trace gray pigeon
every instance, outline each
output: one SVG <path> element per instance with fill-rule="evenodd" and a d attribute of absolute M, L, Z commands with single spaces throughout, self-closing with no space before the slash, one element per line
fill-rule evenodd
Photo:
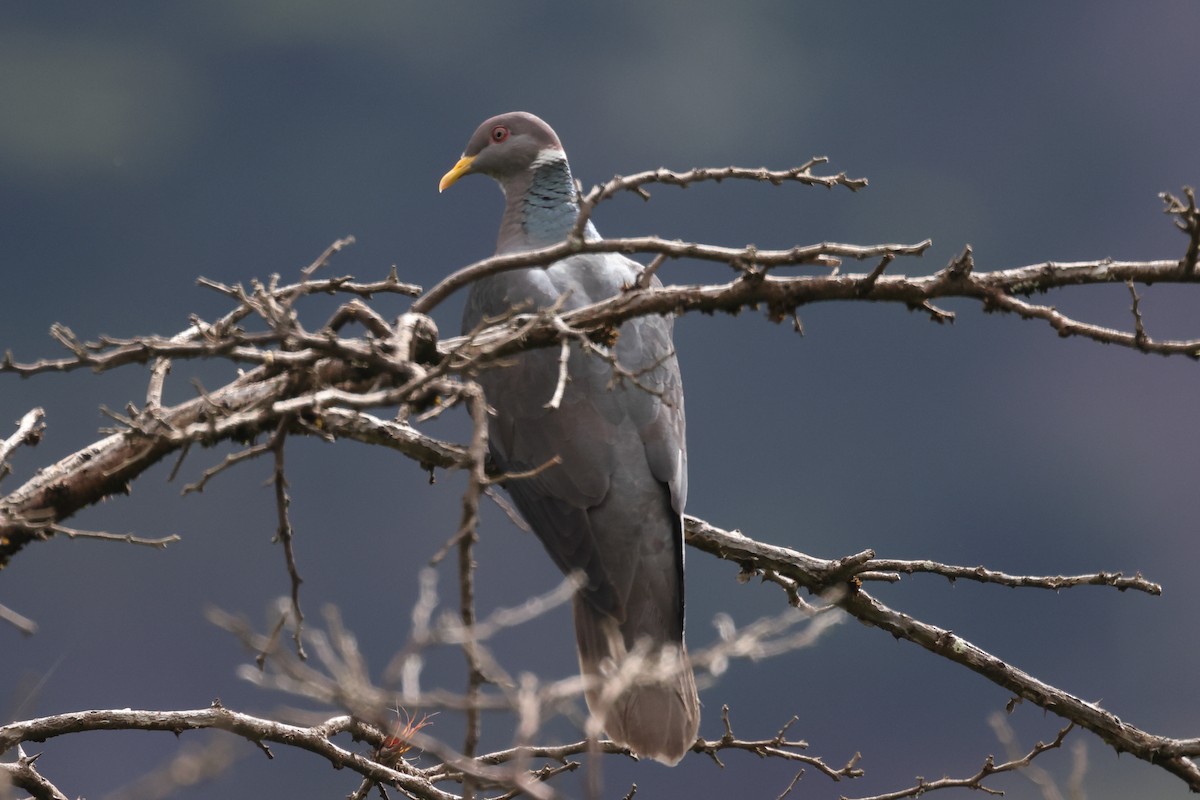
<path fill-rule="evenodd" d="M 548 407 L 559 383 L 559 347 L 528 351 L 505 365 L 483 371 L 478 378 L 495 413 L 489 429 L 491 455 L 499 469 L 509 472 L 532 471 L 557 457 L 562 461 L 530 477 L 507 481 L 506 489 L 558 567 L 565 572 L 581 571 L 587 580 L 572 603 L 582 674 L 598 678 L 585 698 L 611 739 L 639 754 L 673 766 L 694 745 L 699 727 L 699 703 L 684 640 L 684 564 L 682 518 L 687 490 L 685 427 L 681 378 L 672 343 L 672 318 L 651 315 L 624 322 L 608 352 L 629 376 L 615 376 L 611 362 L 572 343 L 568 364 L 569 378 L 557 409 Z M 563 147 L 554 131 L 535 115 L 516 111 L 486 120 L 472 136 L 460 161 L 441 179 L 440 191 L 467 174 L 482 173 L 498 181 L 506 198 L 496 252 L 527 251 L 564 241 L 578 216 L 577 191 Z M 464 333 L 511 311 L 533 311 L 561 302 L 566 311 L 611 297 L 636 283 L 644 267 L 620 254 L 574 255 L 547 266 L 508 271 L 473 283 L 464 313 Z M 612 679 L 635 647 L 646 656 L 647 668 L 622 685 Z M 589 221 L 585 237 L 600 238 Z"/>

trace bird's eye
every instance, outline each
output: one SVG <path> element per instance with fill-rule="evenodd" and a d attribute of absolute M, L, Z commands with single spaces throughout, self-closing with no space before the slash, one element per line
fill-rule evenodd
<path fill-rule="evenodd" d="M 510 133 L 509 129 L 504 126 L 495 126 L 491 132 L 491 140 L 496 143 L 504 142 L 508 137 Z"/>

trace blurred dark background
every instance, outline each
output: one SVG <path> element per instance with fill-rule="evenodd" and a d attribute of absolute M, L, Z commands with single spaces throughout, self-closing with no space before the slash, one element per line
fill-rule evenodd
<path fill-rule="evenodd" d="M 1050 4 L 718 2 L 577 4 L 217 1 L 202 3 L 6 3 L 0 11 L 0 344 L 25 361 L 62 354 L 46 331 L 57 320 L 84 337 L 178 332 L 193 312 L 211 320 L 229 305 L 194 282 L 199 275 L 233 284 L 277 272 L 290 280 L 338 236 L 358 237 L 328 272 L 378 280 L 395 264 L 401 277 L 424 285 L 491 252 L 501 205 L 495 186 L 478 177 L 439 197 L 435 187 L 482 118 L 511 109 L 533 110 L 555 126 L 584 185 L 653 166 L 795 165 L 818 153 L 872 185 L 860 193 L 725 183 L 619 198 L 600 209 L 596 223 L 609 235 L 652 234 L 767 247 L 818 242 L 935 241 L 924 259 L 896 263 L 894 271 L 933 272 L 970 242 L 981 270 L 1054 260 L 1179 258 L 1185 248 L 1156 195 L 1200 180 L 1196 2 L 1061 2 Z M 692 514 L 827 558 L 864 550 L 1035 574 L 1138 570 L 1166 587 L 1160 598 L 1087 587 L 1055 594 L 914 578 L 874 590 L 895 607 L 951 630 L 1040 677 L 1158 734 L 1200 736 L 1197 550 L 1197 365 L 1059 337 L 1048 326 L 992 315 L 965 301 L 951 327 L 899 308 L 850 304 L 803 308 L 804 338 L 757 315 L 681 318 L 676 335 L 688 393 Z M 290 701 L 237 679 L 242 647 L 203 618 L 211 605 L 266 623 L 274 598 L 288 591 L 266 461 L 242 465 L 186 499 L 178 491 L 229 450 L 193 452 L 173 485 L 163 464 L 121 497 L 78 515 L 75 527 L 185 537 L 166 551 L 61 539 L 28 547 L 0 577 L 0 601 L 38 621 L 32 639 L 0 625 L 0 711 L 7 720 L 87 708 L 203 708 L 216 696 L 235 709 L 265 714 Z M 808 770 L 792 797 L 859 796 L 907 786 L 915 776 L 970 775 L 999 745 L 985 721 L 1009 696 L 977 676 L 851 621 L 806 650 L 761 663 L 739 663 L 704 693 L 703 735 L 717 738 L 724 703 L 740 736 L 769 738 L 793 713 L 812 753 L 839 765 L 859 750 L 868 776 L 848 786 Z M 461 478 L 442 474 L 432 487 L 415 464 L 379 448 L 294 440 L 289 471 L 306 610 L 336 603 L 377 672 L 407 636 L 417 571 L 457 526 Z M 144 398 L 145 369 L 0 380 L 0 436 L 31 406 L 45 406 L 49 428 L 41 447 L 17 452 L 9 492 L 34 470 L 94 440 L 109 408 Z M 46 742 L 39 768 L 69 794 L 101 799 L 169 760 L 182 745 L 164 734 L 91 733 Z M 795 769 L 733 752 L 724 770 L 696 755 L 676 769 L 608 760 L 605 796 L 672 797 L 777 797 Z M 357 785 L 355 776 L 279 746 L 273 762 L 237 739 L 234 769 L 177 797 L 343 797 Z M 535 542 L 489 508 L 479 550 L 481 608 L 517 603 L 560 579 Z M 711 644 L 719 611 L 743 624 L 783 606 L 777 587 L 737 584 L 734 567 L 693 551 L 688 559 L 690 645 Z M 1068 738 L 1088 746 L 1088 798 L 1183 797 L 1183 783 L 1078 731 Z M 562 610 L 501 638 L 496 650 L 512 669 L 562 678 L 576 671 L 568 614 Z M 1147 331 L 1155 337 L 1197 337 L 1196 291 L 1163 285 L 1142 292 Z M 1090 320 L 1130 328 L 1128 291 L 1107 287 L 1066 291 L 1047 300 Z M 226 365 L 176 363 L 167 400 L 190 397 L 189 377 L 215 387 L 231 377 Z M 1011 717 L 1025 745 L 1054 736 L 1059 720 L 1022 706 Z M 714 266 L 671 262 L 660 273 L 670 283 L 724 278 Z M 425 684 L 457 680 L 461 658 L 452 651 L 432 659 Z M 507 744 L 511 720 L 487 717 L 484 747 Z M 1032 784 L 1014 776 L 993 781 L 1015 798 L 1038 795 Z M 437 311 L 443 332 L 457 331 L 461 296 Z M 1072 765 L 1064 750 L 1038 760 L 1062 780 Z M 443 714 L 431 732 L 457 742 L 458 721 Z M 457 415 L 429 427 L 437 435 L 462 436 Z M 391 316 L 406 303 L 381 297 L 376 308 Z"/>

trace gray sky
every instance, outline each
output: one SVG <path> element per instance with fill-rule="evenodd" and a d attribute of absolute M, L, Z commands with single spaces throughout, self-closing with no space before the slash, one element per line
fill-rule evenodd
<path fill-rule="evenodd" d="M 933 272 L 970 242 L 981 270 L 1053 260 L 1178 258 L 1186 243 L 1161 213 L 1157 193 L 1200 181 L 1194 47 L 1200 9 L 1194 2 L 1009 4 L 843 2 L 539 4 L 213 2 L 198 4 L 7 4 L 0 12 L 0 238 L 7 279 L 0 303 L 0 345 L 26 360 L 58 353 L 46 330 L 57 320 L 85 337 L 175 332 L 228 306 L 194 281 L 295 275 L 338 236 L 358 237 L 333 270 L 375 280 L 396 264 L 402 279 L 424 284 L 491 252 L 501 205 L 495 186 L 476 177 L 439 196 L 435 187 L 482 118 L 515 108 L 535 112 L 555 126 L 584 184 L 652 167 L 795 165 L 818 153 L 872 185 L 862 192 L 722 184 L 619 198 L 596 213 L 600 231 L 774 246 L 819 242 L 935 241 L 923 260 L 896 263 L 895 271 Z M 1195 364 L 1062 339 L 1042 325 L 987 314 L 963 301 L 953 327 L 895 308 L 840 304 L 802 309 L 805 338 L 750 312 L 735 318 L 687 317 L 676 324 L 689 416 L 690 512 L 732 529 L 829 558 L 863 550 L 1037 574 L 1136 569 L 1167 587 L 1160 599 L 1086 588 L 1053 595 L 909 578 L 879 596 L 1155 733 L 1197 736 L 1199 648 L 1194 630 L 1198 444 Z M 202 618 L 209 605 L 263 620 L 273 598 L 288 591 L 265 463 L 250 463 L 214 480 L 203 494 L 180 499 L 164 464 L 119 498 L 78 515 L 77 526 L 185 538 L 165 553 L 59 540 L 27 548 L 0 577 L 0 601 L 36 619 L 42 630 L 30 640 L 0 626 L 0 706 L 8 718 L 100 707 L 187 708 L 211 702 L 263 713 L 286 701 L 237 680 L 240 647 Z M 835 786 L 809 770 L 796 796 L 863 795 L 902 787 L 915 776 L 970 775 L 997 746 L 985 718 L 1009 699 L 1001 690 L 888 635 L 851 623 L 836 628 L 813 648 L 759 664 L 737 664 L 703 695 L 702 735 L 720 736 L 719 708 L 730 703 L 737 733 L 767 738 L 794 713 L 811 753 L 839 763 L 861 750 L 867 778 Z M 377 671 L 406 637 L 416 571 L 457 525 L 459 478 L 445 475 L 431 488 L 413 463 L 357 445 L 295 442 L 291 476 L 306 608 L 337 603 Z M 106 421 L 97 408 L 141 401 L 146 373 L 135 368 L 114 374 L 0 380 L 0 424 L 44 405 L 50 427 L 41 447 L 18 454 L 9 492 L 31 470 L 91 442 Z M 39 766 L 67 793 L 99 798 L 177 751 L 173 736 L 90 734 L 48 743 Z M 714 796 L 777 797 L 794 772 L 732 753 L 727 771 L 695 756 L 675 770 L 613 761 L 606 774 L 607 796 Z M 313 758 L 281 752 L 273 763 L 240 741 L 244 756 L 227 778 L 178 797 L 345 796 L 357 782 Z M 534 540 L 489 511 L 480 548 L 481 604 L 513 604 L 559 580 Z M 711 643 L 719 611 L 743 624 L 782 605 L 775 587 L 737 584 L 733 566 L 689 553 L 689 644 Z M 1088 797 L 1184 796 L 1181 783 L 1080 733 L 1090 752 Z M 497 646 L 512 667 L 566 677 L 576 666 L 565 612 L 522 628 Z M 1143 293 L 1143 313 L 1152 336 L 1196 336 L 1193 290 L 1157 286 Z M 1103 324 L 1131 325 L 1125 288 L 1065 292 L 1051 302 Z M 229 377 L 222 365 L 175 365 L 167 399 L 189 397 L 191 375 L 214 387 Z M 1025 707 L 1012 717 L 1026 744 L 1053 737 L 1057 721 Z M 719 279 L 721 269 L 681 261 L 660 272 L 668 283 Z M 188 482 L 227 451 L 192 452 L 181 473 Z M 487 720 L 485 747 L 507 743 L 506 719 Z M 443 332 L 458 329 L 459 296 L 436 314 Z M 443 714 L 432 733 L 454 739 L 457 722 Z M 461 418 L 433 425 L 439 435 L 462 435 Z M 460 658 L 451 652 L 430 666 L 457 674 Z M 1065 776 L 1070 759 L 1055 753 L 1042 765 Z M 13 687 L 48 672 L 35 694 Z M 1019 777 L 996 785 L 1028 793 Z"/>

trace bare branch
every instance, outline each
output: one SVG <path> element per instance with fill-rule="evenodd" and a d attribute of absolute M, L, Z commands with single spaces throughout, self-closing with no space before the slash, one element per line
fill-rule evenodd
<path fill-rule="evenodd" d="M 719 767 L 725 768 L 725 764 L 716 755 L 723 750 L 741 750 L 750 752 L 760 757 L 774 757 L 806 764 L 815 768 L 834 781 L 839 781 L 843 778 L 859 778 L 865 773 L 856 766 L 860 759 L 857 753 L 844 765 L 838 768 L 831 767 L 822 759 L 799 752 L 808 748 L 808 742 L 801 740 L 788 740 L 785 735 L 798 718 L 793 716 L 772 738 L 760 740 L 740 740 L 734 736 L 729 717 L 729 705 L 723 705 L 721 716 L 725 732 L 718 740 L 698 740 L 691 750 L 709 755 Z"/>
<path fill-rule="evenodd" d="M 203 491 L 209 480 L 222 472 L 243 461 L 250 460 L 271 451 L 273 446 L 272 442 L 268 442 L 257 444 L 228 455 L 219 463 L 204 470 L 199 480 L 184 486 L 182 494 L 187 494 Z"/>
<path fill-rule="evenodd" d="M 150 547 L 163 550 L 168 545 L 182 540 L 181 536 L 174 534 L 163 537 L 151 539 L 135 536 L 131 534 L 118 534 L 100 531 L 88 531 L 71 528 L 58 524 L 49 526 L 48 530 L 58 534 L 66 535 L 69 539 L 87 538 L 119 542 Z"/>
<path fill-rule="evenodd" d="M 580 212 L 569 239 L 582 240 L 586 224 L 597 205 L 623 191 L 633 191 L 648 200 L 650 195 L 644 188 L 647 184 L 656 183 L 686 188 L 694 183 L 711 181 L 720 182 L 727 179 L 751 180 L 771 183 L 777 187 L 786 182 L 797 182 L 805 185 L 829 188 L 840 186 L 856 191 L 867 186 L 869 182 L 864 178 L 850 178 L 843 172 L 830 176 L 817 176 L 812 173 L 812 168 L 829 162 L 827 157 L 817 156 L 799 166 L 785 170 L 771 170 L 767 168 L 746 168 L 731 166 L 723 168 L 696 168 L 680 173 L 661 168 L 627 176 L 616 176 L 608 182 L 594 187 L 579 200 Z"/>
<path fill-rule="evenodd" d="M 989 716 L 988 722 L 997 738 L 1004 747 L 1011 763 L 1016 763 L 1021 774 L 1040 789 L 1044 800 L 1065 800 L 1050 773 L 1039 765 L 1032 764 L 1032 759 L 1045 750 L 1060 746 L 1071 726 L 1060 731 L 1056 740 L 1047 745 L 1039 741 L 1033 749 L 1023 756 L 1015 733 L 1007 718 L 1007 713 L 996 711 Z"/>
<path fill-rule="evenodd" d="M 1115 344 L 1139 350 L 1163 355 L 1182 354 L 1194 359 L 1200 357 L 1200 339 L 1155 341 L 1149 338 L 1142 329 L 1140 313 L 1135 312 L 1136 331 L 1126 332 L 1076 320 L 1064 315 L 1052 306 L 1035 304 L 995 291 L 986 300 L 994 308 L 1012 312 L 1025 319 L 1038 319 L 1049 323 L 1062 337 L 1077 336 L 1108 344 Z"/>
<path fill-rule="evenodd" d="M 582 236 L 590 210 L 608 197 L 653 183 L 680 185 L 731 178 L 856 188 L 866 182 L 811 173 L 816 159 L 793 170 L 704 169 L 681 173 L 658 170 L 615 179 L 582 196 L 576 236 L 549 248 L 487 259 L 455 272 L 417 300 L 394 325 L 360 300 L 381 292 L 414 295 L 420 290 L 391 275 L 376 283 L 311 278 L 350 240 L 338 240 L 301 273 L 301 282 L 282 286 L 278 276 L 237 286 L 201 281 L 231 300 L 235 308 L 212 324 L 197 320 L 175 336 L 82 340 L 62 324 L 51 333 L 69 356 L 19 364 L 7 353 L 0 370 L 21 374 L 151 363 L 145 406 L 111 413 L 116 431 L 39 472 L 0 502 L 0 568 L 28 543 L 58 532 L 161 547 L 179 537 L 152 539 L 67 528 L 61 523 L 87 505 L 128 490 L 130 482 L 167 454 L 227 440 L 243 444 L 269 436 L 206 470 L 190 492 L 233 464 L 272 451 L 278 527 L 293 591 L 273 632 L 260 636 L 239 620 L 221 619 L 260 654 L 256 682 L 343 708 L 353 714 L 304 729 L 215 709 L 193 712 L 83 712 L 0 727 L 0 743 L 29 741 L 20 725 L 64 733 L 125 725 L 154 731 L 216 726 L 253 740 L 269 755 L 267 742 L 297 744 L 363 776 L 355 797 L 390 785 L 416 797 L 452 797 L 433 786 L 436 781 L 461 780 L 464 796 L 497 786 L 508 796 L 555 797 L 545 781 L 578 765 L 572 755 L 625 752 L 610 743 L 591 741 L 554 749 L 535 745 L 535 734 L 552 714 L 575 713 L 585 678 L 543 683 L 532 676 L 509 676 L 488 649 L 488 638 L 571 596 L 569 583 L 528 607 L 482 616 L 475 607 L 473 563 L 481 497 L 494 484 L 523 476 L 487 473 L 487 405 L 473 374 L 530 348 L 560 346 L 560 377 L 550 408 L 563 401 L 572 353 L 581 351 L 608 361 L 615 381 L 629 380 L 650 391 L 605 348 L 620 323 L 639 316 L 763 308 L 771 321 L 795 320 L 801 305 L 841 300 L 897 303 L 944 323 L 954 316 L 936 305 L 946 298 L 971 298 L 985 309 L 1045 321 L 1061 334 L 1162 354 L 1200 357 L 1200 339 L 1159 341 L 1149 337 L 1137 285 L 1196 282 L 1200 224 L 1193 191 L 1163 200 L 1190 242 L 1184 259 L 1170 261 L 1044 263 L 1010 269 L 980 270 L 970 246 L 931 276 L 889 273 L 896 259 L 921 255 L 931 243 L 859 245 L 823 242 L 773 251 L 643 237 L 602 240 Z M 467 719 L 461 752 L 418 730 L 404 731 L 405 743 L 426 749 L 441 763 L 421 773 L 383 745 L 383 710 L 395 706 L 394 692 L 372 686 L 361 654 L 335 614 L 327 614 L 327 631 L 304 632 L 284 466 L 284 442 L 293 433 L 386 445 L 418 461 L 423 469 L 462 469 L 469 473 L 457 532 L 445 548 L 458 554 L 458 608 L 455 618 L 434 620 L 436 590 L 424 578 L 411 641 L 397 661 L 400 685 L 426 708 L 458 709 Z M 919 572 L 1000 585 L 1058 590 L 1090 584 L 1160 594 L 1157 583 L 1112 572 L 1067 576 L 1017 576 L 985 568 L 877 558 L 872 550 L 829 561 L 753 540 L 688 517 L 688 543 L 740 565 L 742 579 L 757 575 L 782 587 L 795 611 L 737 629 L 730 619 L 718 619 L 719 643 L 694 655 L 694 664 L 718 676 L 731 658 L 760 658 L 806 645 L 840 618 L 834 607 L 956 663 L 1100 736 L 1108 745 L 1166 769 L 1200 792 L 1200 740 L 1159 737 L 1122 722 L 1108 711 L 1042 682 L 952 633 L 885 606 L 861 588 L 864 581 L 892 581 Z M 425 313 L 458 288 L 485 276 L 584 253 L 646 253 L 653 258 L 636 283 L 606 301 L 564 312 L 565 303 L 492 321 L 467 335 L 441 341 Z M 1076 285 L 1126 284 L 1132 300 L 1131 331 L 1114 329 L 1071 318 L 1029 295 Z M 717 752 L 733 749 L 802 763 L 835 780 L 858 776 L 857 755 L 840 768 L 799 752 L 805 743 L 786 739 L 787 725 L 771 739 L 738 740 L 725 716 L 725 735 L 693 746 L 719 763 Z M 161 405 L 170 366 L 190 358 L 211 358 L 251 367 L 225 386 L 174 406 Z M 421 648 L 438 645 L 461 647 L 468 665 L 465 692 L 419 691 Z M 722 284 L 662 286 L 654 274 L 667 259 L 691 258 L 728 264 L 733 278 Z M 975 777 L 925 782 L 886 797 L 907 797 L 955 785 L 992 793 L 982 782 L 989 774 L 1021 767 L 1061 742 L 1070 725 L 1055 740 L 998 766 L 989 760 Z M 465 407 L 474 427 L 466 445 L 434 440 L 415 426 L 458 405 Z M 515 717 L 514 749 L 477 757 L 484 710 L 505 711 Z M 607 678 L 601 693 L 664 677 L 658 658 L 635 649 L 625 667 Z M 316 293 L 352 296 L 324 326 L 310 330 L 301 323 L 302 299 Z M 0 446 L 0 469 L 20 444 L 35 444 L 43 424 L 36 408 Z M 327 739 L 340 731 L 369 741 L 377 748 L 376 761 L 335 747 Z M 29 759 L 0 766 L 11 774 L 22 773 L 36 796 L 57 796 L 51 784 L 40 785 Z M 839 259 L 874 260 L 869 272 L 841 272 Z M 296 653 L 279 646 L 280 631 L 293 618 Z M 33 623 L 0 606 L 0 616 L 29 632 Z M 788 266 L 822 266 L 823 274 L 783 274 Z M 301 640 L 311 643 L 320 665 L 305 664 Z M 341 333 L 350 321 L 367 329 L 358 339 Z M 391 422 L 367 412 L 399 408 Z"/>
<path fill-rule="evenodd" d="M 364 412 L 338 408 L 327 408 L 318 412 L 320 427 L 336 437 L 354 440 L 368 444 L 381 445 L 397 450 L 420 464 L 423 469 L 442 468 L 456 468 L 466 465 L 468 458 L 467 449 L 459 445 L 435 439 L 402 422 L 383 420 Z"/>
<path fill-rule="evenodd" d="M 313 262 L 308 266 L 301 270 L 301 276 L 305 279 L 311 278 L 314 273 L 326 266 L 333 255 L 345 248 L 354 244 L 356 240 L 353 236 L 348 236 L 343 238 L 336 240 Z"/>
<path fill-rule="evenodd" d="M 17 762 L 0 762 L 0 776 L 4 777 L 6 783 L 29 792 L 37 800 L 68 800 L 67 796 L 63 793 L 53 784 L 38 773 L 34 766 L 40 755 L 27 756 L 19 747 Z"/>
<path fill-rule="evenodd" d="M 57 325 L 52 328 L 51 334 L 74 354 L 72 358 L 48 359 L 26 364 L 15 362 L 10 352 L 0 362 L 0 372 L 14 372 L 24 377 L 45 372 L 63 372 L 85 367 L 100 371 L 130 364 L 145 363 L 154 357 L 206 358 L 225 357 L 252 363 L 286 363 L 291 360 L 304 360 L 304 355 L 294 357 L 278 350 L 264 351 L 257 348 L 279 341 L 276 332 L 250 334 L 237 330 L 238 323 L 251 315 L 264 310 L 262 302 L 255 302 L 241 286 L 231 287 L 201 277 L 197 284 L 217 291 L 238 302 L 239 306 L 213 324 L 195 320 L 192 326 L 173 337 L 138 337 L 134 339 L 116 339 L 105 337 L 95 343 L 83 343 L 65 326 Z M 399 281 L 395 267 L 385 280 L 368 283 L 355 282 L 351 276 L 320 280 L 307 279 L 299 283 L 275 288 L 270 295 L 289 305 L 302 296 L 322 294 L 348 294 L 366 298 L 379 294 L 420 295 L 420 287 Z M 155 380 L 159 386 L 168 366 L 156 362 L 155 370 L 163 370 L 163 375 Z M 151 398 L 162 394 L 151 390 Z M 320 259 L 309 267 L 322 263 Z M 331 253 L 332 245 L 323 258 Z"/>
<path fill-rule="evenodd" d="M 19 447 L 23 445 L 36 446 L 40 441 L 45 429 L 44 417 L 46 412 L 41 408 L 34 408 L 24 414 L 18 423 L 16 431 L 6 439 L 0 442 L 0 470 L 7 469 L 7 461 L 11 454 Z"/>
<path fill-rule="evenodd" d="M 0 503 L 0 566 L 49 525 L 111 495 L 126 492 L 128 482 L 169 453 L 193 442 L 210 443 L 223 438 L 245 437 L 254 432 L 274 431 L 287 414 L 301 415 L 340 401 L 355 408 L 400 403 L 414 392 L 456 388 L 434 381 L 433 386 L 417 368 L 398 367 L 397 375 L 417 375 L 413 380 L 393 390 L 361 391 L 362 384 L 379 385 L 379 376 L 365 378 L 352 363 L 324 360 L 297 374 L 261 368 L 247 372 L 221 389 L 168 409 L 157 409 L 153 415 L 129 421 L 134 427 L 107 437 L 40 471 Z M 402 449 L 407 442 L 419 451 L 421 443 L 395 426 L 388 431 L 398 437 L 392 443 Z M 444 448 L 434 446 L 424 453 L 449 455 Z M 315 388 L 340 383 L 348 390 Z M 368 426 L 360 420 L 355 424 L 361 435 Z M 349 424 L 349 417 L 342 416 L 340 422 Z"/>
<path fill-rule="evenodd" d="M 1187 200 L 1186 204 L 1174 195 L 1165 192 L 1160 195 L 1165 204 L 1164 212 L 1178 217 L 1175 225 L 1189 237 L 1189 243 L 1182 263 L 1189 274 L 1196 274 L 1197 261 L 1200 256 L 1200 211 L 1197 207 L 1194 189 L 1185 186 L 1183 190 Z"/>
<path fill-rule="evenodd" d="M 864 178 L 850 178 L 843 172 L 830 176 L 813 175 L 812 168 L 828 163 L 828 157 L 817 156 L 796 167 L 784 170 L 772 170 L 766 167 L 746 168 L 732 166 L 721 168 L 696 168 L 683 172 L 675 172 L 662 168 L 624 176 L 617 176 L 605 183 L 595 187 L 582 199 L 594 205 L 622 191 L 635 191 L 653 182 L 685 188 L 692 183 L 711 181 L 720 182 L 727 179 L 736 179 L 769 182 L 777 186 L 787 182 L 797 182 L 805 185 L 829 188 L 840 186 L 856 191 L 867 186 L 869 182 Z"/>
<path fill-rule="evenodd" d="M 637 281 L 637 287 L 643 289 L 652 287 L 655 282 L 655 277 L 658 270 L 666 261 L 668 255 L 660 253 L 654 257 L 650 264 L 643 269 Z"/>
<path fill-rule="evenodd" d="M 918 620 L 888 607 L 861 589 L 852 586 L 852 590 L 834 598 L 834 603 L 864 623 L 877 627 L 961 665 L 1047 710 L 1094 733 L 1115 748 L 1162 767 L 1183 780 L 1193 790 L 1200 791 L 1200 767 L 1191 759 L 1200 754 L 1200 740 L 1183 740 L 1151 734 L 1123 721 L 1097 704 L 1085 701 L 1046 683 L 987 652 L 952 632 Z M 756 542 L 736 532 L 724 531 L 688 516 L 685 527 L 688 543 L 752 570 L 768 568 L 793 580 L 810 591 L 823 593 L 830 585 L 830 576 L 842 574 L 835 562 L 827 562 L 786 549 Z"/>
<path fill-rule="evenodd" d="M 333 744 L 329 737 L 344 732 L 361 733 L 361 725 L 348 717 L 334 717 L 319 725 L 300 727 L 225 709 L 218 704 L 206 709 L 179 711 L 156 711 L 121 709 L 76 712 L 11 723 L 0 727 L 0 753 L 23 742 L 42 741 L 58 736 L 86 731 L 113 730 L 163 731 L 178 734 L 186 730 L 215 729 L 227 731 L 262 746 L 269 742 L 293 746 L 324 758 L 337 768 L 347 768 L 381 784 L 398 788 L 417 798 L 432 800 L 458 800 L 455 796 L 439 790 L 428 781 L 412 772 L 390 768 Z"/>
<path fill-rule="evenodd" d="M 554 394 L 543 407 L 549 409 L 558 409 L 561 403 L 569 377 L 570 338 L 562 338 L 559 360 L 559 373 Z"/>
<path fill-rule="evenodd" d="M 869 246 L 829 243 L 793 247 L 785 250 L 761 250 L 754 247 L 734 248 L 646 236 L 640 237 L 586 240 L 582 242 L 567 241 L 533 251 L 499 255 L 477 262 L 450 275 L 413 303 L 412 310 L 421 313 L 428 313 L 455 291 L 483 277 L 535 265 L 545 265 L 569 256 L 584 253 L 622 253 L 627 255 L 645 253 L 675 258 L 689 258 L 735 265 L 753 264 L 765 268 L 808 265 L 829 266 L 832 259 L 843 257 L 861 260 L 887 255 L 919 255 L 933 243 L 929 240 L 913 244 L 888 244 Z"/>
<path fill-rule="evenodd" d="M 32 635 L 37 632 L 37 623 L 5 605 L 0 604 L 0 620 L 13 626 L 19 630 L 23 635 Z"/>
<path fill-rule="evenodd" d="M 276 501 L 277 521 L 277 530 L 275 540 L 281 543 L 284 551 L 287 570 L 291 583 L 291 615 L 293 622 L 293 639 L 298 656 L 302 659 L 306 658 L 302 638 L 304 615 L 300 605 L 300 587 L 303 582 L 298 570 L 294 546 L 294 532 L 289 513 L 290 499 L 287 493 L 287 483 L 285 473 L 285 442 L 292 419 L 285 415 L 280 421 L 275 433 L 268 444 L 274 455 L 274 467 L 271 481 Z"/>
<path fill-rule="evenodd" d="M 992 756 L 988 756 L 980 769 L 975 775 L 960 779 L 945 777 L 931 781 L 919 777 L 915 786 L 899 791 L 865 797 L 857 800 L 900 800 L 919 797 L 929 792 L 945 789 L 960 788 L 971 789 L 995 796 L 1003 796 L 1004 792 L 987 787 L 982 783 L 986 778 L 999 773 L 1018 771 L 1028 768 L 1033 760 L 1047 751 L 1060 747 L 1064 739 L 1074 726 L 1068 725 L 1059 731 L 1055 739 L 1048 743 L 1039 742 L 1025 755 L 997 765 Z M 844 795 L 842 800 L 849 800 Z"/>
<path fill-rule="evenodd" d="M 1118 572 L 1104 572 L 1072 576 L 1019 576 L 988 569 L 982 566 L 971 567 L 948 565 L 927 560 L 913 561 L 874 558 L 861 566 L 861 571 L 856 574 L 864 580 L 894 580 L 893 576 L 879 573 L 929 573 L 943 576 L 952 581 L 961 579 L 1013 587 L 1043 588 L 1056 591 L 1084 585 L 1109 586 L 1122 590 L 1131 589 L 1156 596 L 1161 595 L 1162 587 L 1158 584 L 1147 580 L 1139 573 L 1127 578 Z"/>

